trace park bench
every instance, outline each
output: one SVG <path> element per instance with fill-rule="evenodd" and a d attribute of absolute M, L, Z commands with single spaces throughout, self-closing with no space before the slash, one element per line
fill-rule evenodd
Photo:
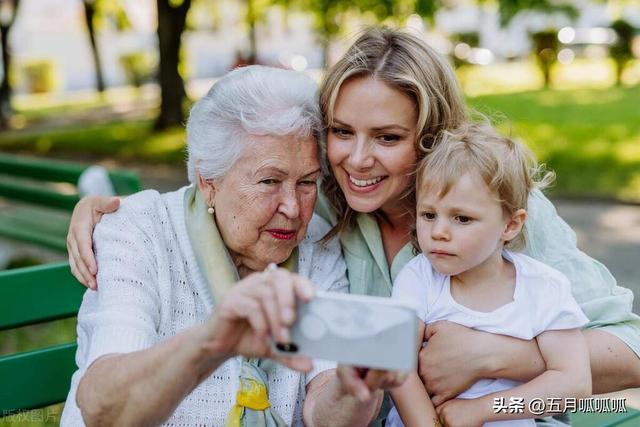
<path fill-rule="evenodd" d="M 0 331 L 71 317 L 77 314 L 85 288 L 79 284 L 71 274 L 67 262 L 0 271 Z M 29 351 L 0 356 L 0 418 L 20 411 L 48 406 L 65 400 L 69 389 L 71 376 L 76 369 L 75 360 L 76 342 L 71 342 Z"/>
<path fill-rule="evenodd" d="M 61 251 L 66 251 L 66 237 L 70 215 L 79 198 L 76 187 L 79 179 L 88 166 L 76 163 L 38 159 L 0 153 L 0 197 L 6 200 L 0 200 L 0 235 L 15 240 L 22 241 Z M 130 194 L 141 190 L 140 180 L 136 174 L 126 171 L 109 171 L 109 178 L 116 194 Z"/>

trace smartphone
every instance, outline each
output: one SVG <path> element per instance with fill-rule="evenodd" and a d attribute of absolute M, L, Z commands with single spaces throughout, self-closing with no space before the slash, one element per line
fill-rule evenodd
<path fill-rule="evenodd" d="M 294 355 L 303 355 L 313 358 L 331 360 L 355 366 L 397 371 L 415 370 L 417 357 L 417 329 L 419 320 L 414 309 L 404 303 L 388 298 L 327 292 L 318 292 L 310 302 L 298 304 L 296 321 L 291 329 L 292 342 L 287 344 L 273 343 L 272 348 L 274 353 L 281 356 Z"/>

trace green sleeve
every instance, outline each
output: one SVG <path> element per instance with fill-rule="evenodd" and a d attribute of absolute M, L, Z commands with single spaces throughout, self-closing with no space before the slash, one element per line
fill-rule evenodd
<path fill-rule="evenodd" d="M 562 272 L 567 276 L 571 283 L 573 295 L 590 321 L 587 328 L 599 328 L 616 336 L 625 342 L 640 357 L 640 317 L 632 312 L 633 294 L 631 290 L 617 285 L 616 280 L 606 267 L 577 248 L 575 233 L 563 219 L 558 216 L 554 205 L 537 189 L 529 198 L 529 217 L 526 224 L 527 247 L 526 251 L 529 255 Z"/>

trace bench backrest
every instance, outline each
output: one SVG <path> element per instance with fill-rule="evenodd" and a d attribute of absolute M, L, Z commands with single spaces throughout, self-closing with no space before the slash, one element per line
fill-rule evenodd
<path fill-rule="evenodd" d="M 0 181 L 0 196 L 15 200 L 71 211 L 79 199 L 78 194 L 62 192 L 50 186 L 43 186 L 41 182 L 66 183 L 76 185 L 81 174 L 87 169 L 88 165 L 69 162 L 46 160 L 6 154 L 0 154 L 0 174 L 4 175 Z M 137 174 L 127 171 L 109 171 L 109 176 L 117 194 L 130 194 L 141 190 L 141 185 Z"/>
<path fill-rule="evenodd" d="M 66 236 L 69 224 L 70 214 L 79 199 L 77 192 L 77 184 L 80 177 L 89 166 L 82 164 L 25 157 L 6 154 L 0 154 L 0 198 L 5 198 L 8 202 L 0 201 L 0 236 L 15 240 L 29 243 L 63 252 L 66 252 Z M 135 173 L 120 170 L 109 172 L 109 179 L 116 193 L 121 195 L 130 194 L 141 190 L 140 180 Z M 28 206 L 21 206 L 15 201 L 28 204 Z"/>
<path fill-rule="evenodd" d="M 78 311 L 85 290 L 71 275 L 68 263 L 59 263 L 4 271 L 0 271 L 0 331 L 75 316 Z M 71 376 L 76 369 L 74 358 L 76 349 L 76 343 L 67 343 L 31 351 L 7 355 L 0 357 L 0 416 L 24 410 L 42 407 L 65 401 L 69 389 Z"/>

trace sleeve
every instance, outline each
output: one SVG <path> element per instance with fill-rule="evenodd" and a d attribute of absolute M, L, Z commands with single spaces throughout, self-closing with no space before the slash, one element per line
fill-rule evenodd
<path fill-rule="evenodd" d="M 539 303 L 537 304 L 538 314 L 537 319 L 542 319 L 534 333 L 535 336 L 547 330 L 559 330 L 581 328 L 588 323 L 588 319 L 583 312 L 573 296 L 571 292 L 571 286 L 567 278 L 562 274 L 558 272 L 552 272 L 555 274 L 550 274 L 543 285 L 539 290 L 538 295 Z"/>
<path fill-rule="evenodd" d="M 526 224 L 527 252 L 530 256 L 562 272 L 569 280 L 573 296 L 589 320 L 588 328 L 599 328 L 618 337 L 640 356 L 640 317 L 632 312 L 633 293 L 629 289 L 618 286 L 615 279 L 605 266 L 578 249 L 576 243 L 576 236 L 572 229 L 559 217 L 553 204 L 537 189 L 529 197 L 529 217 Z"/>
<path fill-rule="evenodd" d="M 427 290 L 431 281 L 431 277 L 421 272 L 418 268 L 417 257 L 410 261 L 398 274 L 394 282 L 392 292 L 392 298 L 403 302 L 409 305 L 415 309 L 417 316 L 426 324 L 427 316 L 428 299 Z"/>
<path fill-rule="evenodd" d="M 126 200 L 116 213 L 103 216 L 94 232 L 94 241 L 98 267 L 98 291 L 86 291 L 78 316 L 78 350 L 76 358 L 80 370 L 85 369 L 99 357 L 107 354 L 132 352 L 148 348 L 158 341 L 157 327 L 159 323 L 160 299 L 157 290 L 157 264 L 153 252 L 153 242 L 160 237 L 154 235 L 154 209 L 132 209 L 131 204 L 141 201 L 135 195 Z"/>

